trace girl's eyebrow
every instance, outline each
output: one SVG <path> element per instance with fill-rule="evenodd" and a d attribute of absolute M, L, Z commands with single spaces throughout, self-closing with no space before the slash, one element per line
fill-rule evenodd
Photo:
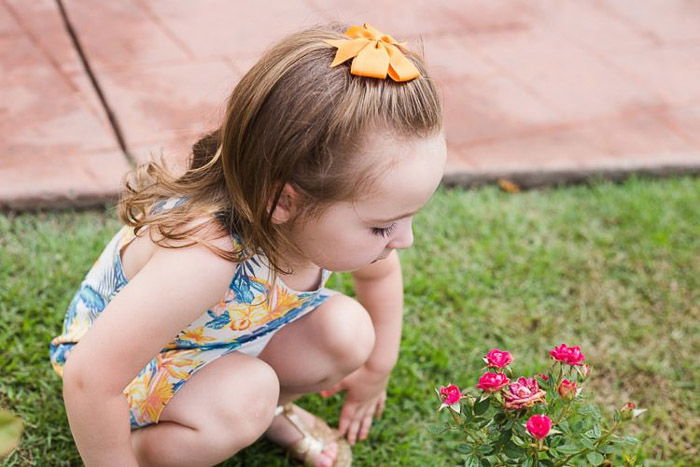
<path fill-rule="evenodd" d="M 418 210 L 403 214 L 393 218 L 384 220 L 376 220 L 370 222 L 377 223 L 386 223 L 391 222 L 408 217 L 414 215 L 417 211 Z"/>

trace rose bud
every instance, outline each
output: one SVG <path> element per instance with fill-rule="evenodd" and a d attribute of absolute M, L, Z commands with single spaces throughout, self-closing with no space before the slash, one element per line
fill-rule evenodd
<path fill-rule="evenodd" d="M 483 390 L 485 392 L 497 392 L 506 385 L 510 381 L 505 374 L 501 373 L 496 373 L 488 372 L 481 376 L 476 387 Z"/>
<path fill-rule="evenodd" d="M 643 413 L 648 409 L 637 409 L 636 403 L 628 402 L 620 410 L 620 416 L 622 420 L 628 420 L 637 417 Z"/>
<path fill-rule="evenodd" d="M 453 404 L 461 399 L 462 395 L 458 387 L 453 384 L 449 384 L 451 385 L 440 387 L 439 394 L 441 401 L 449 405 Z"/>
<path fill-rule="evenodd" d="M 442 402 L 441 406 L 438 409 L 441 410 L 448 407 L 455 412 L 460 413 L 460 401 L 463 397 L 461 391 L 455 384 L 451 384 L 447 386 L 442 386 L 438 391 L 436 388 L 439 397 Z"/>
<path fill-rule="evenodd" d="M 576 397 L 577 393 L 577 386 L 575 382 L 570 381 L 567 379 L 562 379 L 562 380 L 558 388 L 558 392 L 562 399 L 567 400 L 572 400 Z"/>
<path fill-rule="evenodd" d="M 512 410 L 517 410 L 531 407 L 536 404 L 545 402 L 546 391 L 540 389 L 538 384 L 535 378 L 530 378 L 520 377 L 517 381 L 510 384 L 504 391 L 504 395 L 505 409 Z"/>
<path fill-rule="evenodd" d="M 487 355 L 483 358 L 488 367 L 499 368 L 503 368 L 510 364 L 513 360 L 513 359 L 510 353 L 506 351 L 502 351 L 498 349 L 493 349 L 487 353 Z"/>
<path fill-rule="evenodd" d="M 534 438 L 538 439 L 542 439 L 546 437 L 550 432 L 552 425 L 552 420 L 548 416 L 544 415 L 534 415 L 529 418 L 526 424 L 526 429 Z"/>
<path fill-rule="evenodd" d="M 542 373 L 537 375 L 542 381 L 547 382 L 549 379 L 549 377 L 545 374 Z"/>
<path fill-rule="evenodd" d="M 559 345 L 561 346 L 556 347 L 548 353 L 556 360 L 573 366 L 576 365 L 581 365 L 585 357 L 581 352 L 580 347 L 577 346 L 569 347 L 564 344 Z"/>
<path fill-rule="evenodd" d="M 589 364 L 584 365 L 576 367 L 577 371 L 583 380 L 587 379 L 590 375 L 591 371 L 591 368 Z"/>

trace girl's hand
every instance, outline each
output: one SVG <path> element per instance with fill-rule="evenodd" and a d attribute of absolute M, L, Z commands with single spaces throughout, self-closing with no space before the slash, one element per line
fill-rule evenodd
<path fill-rule="evenodd" d="M 343 390 L 347 391 L 340 418 L 339 427 L 340 435 L 346 437 L 351 445 L 357 441 L 366 439 L 371 428 L 373 416 L 379 418 L 384 410 L 386 398 L 386 391 L 389 375 L 385 373 L 379 373 L 363 366 L 346 377 L 330 389 L 319 392 L 322 397 L 329 397 Z"/>

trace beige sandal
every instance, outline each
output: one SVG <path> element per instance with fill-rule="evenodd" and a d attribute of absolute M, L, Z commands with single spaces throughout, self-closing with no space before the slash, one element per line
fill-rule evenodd
<path fill-rule="evenodd" d="M 338 447 L 337 455 L 332 467 L 347 467 L 351 466 L 352 460 L 352 455 L 350 446 L 346 440 L 339 435 L 337 431 L 330 428 L 322 419 L 315 417 L 314 425 L 310 430 L 293 410 L 294 405 L 291 402 L 282 406 L 278 406 L 274 415 L 282 415 L 303 435 L 302 439 L 293 444 L 287 448 L 292 457 L 301 461 L 308 466 L 314 466 L 313 459 L 318 459 L 318 457 L 329 443 L 335 441 Z"/>

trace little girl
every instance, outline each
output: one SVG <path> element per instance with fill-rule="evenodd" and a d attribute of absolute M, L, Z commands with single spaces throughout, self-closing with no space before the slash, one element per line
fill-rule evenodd
<path fill-rule="evenodd" d="M 343 30 L 334 26 L 307 30 L 288 37 L 269 50 L 233 89 L 222 126 L 195 144 L 189 170 L 175 178 L 161 164 L 151 163 L 133 172 L 118 209 L 126 226 L 116 234 L 87 275 L 69 306 L 62 334 L 51 341 L 52 367 L 63 377 L 66 412 L 78 450 L 87 466 L 210 465 L 222 462 L 264 434 L 310 465 L 350 465 L 349 445 L 367 436 L 373 419 L 383 411 L 388 378 L 398 356 L 403 300 L 398 250 L 412 245 L 412 217 L 429 199 L 441 180 L 446 156 L 438 95 L 418 56 L 367 24 Z M 309 392 L 331 393 L 347 391 L 337 432 L 291 402 Z M 323 287 L 332 271 L 352 271 L 358 301 Z"/>

